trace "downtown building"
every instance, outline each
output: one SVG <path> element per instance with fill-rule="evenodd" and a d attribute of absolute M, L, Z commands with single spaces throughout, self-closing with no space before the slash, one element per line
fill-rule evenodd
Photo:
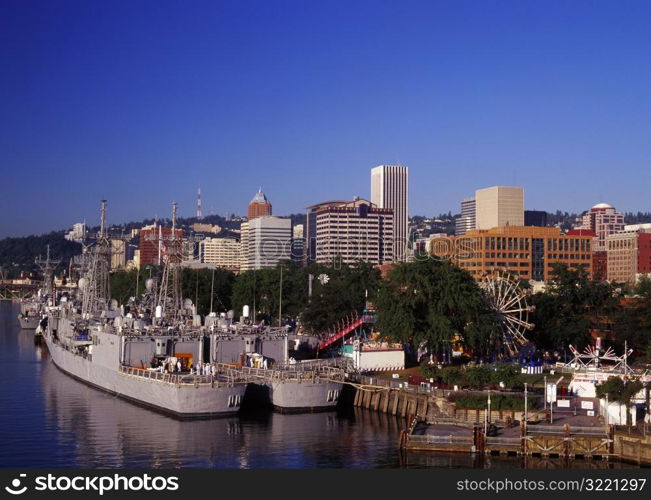
<path fill-rule="evenodd" d="M 291 219 L 282 218 L 271 216 L 261 216 L 249 221 L 246 240 L 247 242 L 247 270 L 255 270 L 263 268 L 273 268 L 281 261 L 291 259 L 292 230 L 292 224 Z M 244 229 L 242 232 L 242 239 L 244 242 Z"/>
<path fill-rule="evenodd" d="M 561 234 L 560 229 L 555 227 L 500 226 L 489 229 L 479 229 L 468 231 L 463 237 L 433 238 L 430 242 L 430 252 L 439 258 L 449 260 L 454 264 L 467 271 L 476 279 L 502 270 L 518 275 L 523 279 L 538 281 L 546 281 L 552 278 L 553 264 L 563 263 L 574 269 L 583 268 L 592 276 L 592 251 L 593 237 L 589 235 L 571 235 Z"/>
<path fill-rule="evenodd" d="M 476 228 L 476 201 L 474 196 L 462 199 L 461 204 L 461 210 L 460 215 L 455 222 L 455 235 L 460 236 L 465 235 L 467 231 L 471 230 Z"/>
<path fill-rule="evenodd" d="M 547 226 L 547 211 L 531 210 L 524 210 L 524 226 L 532 226 L 543 227 Z"/>
<path fill-rule="evenodd" d="M 595 205 L 587 212 L 582 217 L 582 222 L 581 229 L 588 229 L 596 232 L 596 238 L 594 251 L 606 251 L 607 247 L 606 240 L 608 235 L 620 232 L 624 230 L 625 223 L 623 214 L 617 212 L 613 206 L 606 203 L 600 203 Z"/>
<path fill-rule="evenodd" d="M 407 261 L 408 253 L 409 230 L 408 209 L 408 166 L 381 165 L 371 169 L 371 202 L 379 209 L 389 209 L 393 211 L 393 239 L 392 260 L 397 261 Z"/>
<path fill-rule="evenodd" d="M 240 271 L 241 262 L 240 249 L 240 243 L 234 238 L 205 238 L 199 242 L 199 255 L 201 263 L 209 264 L 237 273 Z"/>
<path fill-rule="evenodd" d="M 597 236 L 594 231 L 587 229 L 570 229 L 566 234 L 570 236 L 577 235 L 588 236 L 592 237 L 593 244 L 592 246 L 593 250 L 592 255 L 592 279 L 597 280 L 607 280 L 607 252 L 603 251 L 593 251 L 596 246 Z"/>
<path fill-rule="evenodd" d="M 521 187 L 505 186 L 495 186 L 476 190 L 475 195 L 476 225 L 476 229 L 483 230 L 504 226 L 524 226 L 524 189 Z"/>
<path fill-rule="evenodd" d="M 624 230 L 624 216 L 615 209 L 612 205 L 605 203 L 600 203 L 595 205 L 582 216 L 582 223 L 579 229 L 593 231 L 595 235 L 593 247 L 593 273 L 594 279 L 604 280 L 608 279 L 608 268 L 607 239 L 609 235 L 618 233 Z"/>
<path fill-rule="evenodd" d="M 651 275 L 651 224 L 640 224 L 636 225 L 626 226 L 624 230 L 618 233 L 610 234 L 606 237 L 607 269 L 607 279 L 612 282 L 621 283 L 635 284 L 641 275 Z"/>
<path fill-rule="evenodd" d="M 381 265 L 394 262 L 394 213 L 392 209 L 379 207 L 373 203 L 357 197 L 351 201 L 328 201 L 308 207 L 306 236 L 307 240 L 306 257 L 311 258 L 310 262 L 331 265 L 338 263 L 345 264 L 354 264 L 361 261 L 377 265 Z"/>
<path fill-rule="evenodd" d="M 141 229 L 139 233 L 139 266 L 154 265 L 161 265 L 163 257 L 165 253 L 166 242 L 170 240 L 172 236 L 172 228 L 159 226 L 154 224 Z M 180 229 L 176 229 L 176 237 L 182 240 L 184 232 Z"/>
<path fill-rule="evenodd" d="M 253 198 L 249 204 L 247 208 L 247 217 L 249 221 L 262 216 L 268 216 L 272 215 L 272 205 L 267 198 L 260 188 Z"/>

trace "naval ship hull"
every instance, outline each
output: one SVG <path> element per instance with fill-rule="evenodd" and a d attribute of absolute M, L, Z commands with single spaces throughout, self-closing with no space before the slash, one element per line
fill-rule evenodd
<path fill-rule="evenodd" d="M 233 415 L 237 413 L 245 390 L 245 384 L 206 383 L 196 384 L 177 384 L 130 374 L 94 363 L 83 357 L 71 352 L 52 340 L 48 334 L 44 338 L 54 364 L 63 372 L 85 384 L 112 394 L 136 404 L 150 408 L 182 419 L 201 418 L 209 418 Z"/>
<path fill-rule="evenodd" d="M 28 316 L 18 315 L 18 319 L 20 324 L 21 329 L 35 329 L 38 327 L 40 320 L 40 316 Z"/>
<path fill-rule="evenodd" d="M 334 410 L 336 408 L 339 395 L 343 386 L 343 383 L 331 382 L 319 382 L 315 383 L 307 382 L 285 381 L 274 381 L 266 384 L 269 389 L 269 396 L 271 404 L 276 411 L 283 413 L 298 413 L 324 411 Z"/>

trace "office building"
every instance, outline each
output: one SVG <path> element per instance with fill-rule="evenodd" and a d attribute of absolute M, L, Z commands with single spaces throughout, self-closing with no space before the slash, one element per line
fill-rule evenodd
<path fill-rule="evenodd" d="M 199 243 L 199 254 L 201 263 L 211 264 L 221 268 L 229 270 L 233 272 L 239 272 L 241 263 L 240 250 L 240 242 L 233 238 L 206 238 Z"/>
<path fill-rule="evenodd" d="M 127 247 L 126 242 L 122 239 L 110 239 L 111 251 L 111 270 L 125 269 L 127 260 Z"/>
<path fill-rule="evenodd" d="M 624 215 L 616 211 L 614 207 L 606 203 L 599 203 L 593 207 L 583 215 L 581 228 L 591 230 L 595 232 L 597 236 L 597 240 L 595 246 L 595 251 L 607 251 L 606 239 L 608 235 L 620 232 L 624 230 Z"/>
<path fill-rule="evenodd" d="M 455 235 L 460 236 L 464 235 L 468 231 L 476 228 L 476 201 L 474 196 L 462 199 L 461 204 L 461 212 L 455 223 Z"/>
<path fill-rule="evenodd" d="M 217 235 L 221 232 L 221 226 L 203 223 L 193 223 L 192 228 L 193 232 L 198 233 L 209 233 Z"/>
<path fill-rule="evenodd" d="M 392 257 L 395 261 L 404 261 L 407 257 L 409 235 L 408 206 L 408 168 L 404 166 L 381 165 L 371 169 L 371 202 L 379 209 L 389 209 L 393 211 L 393 235 L 394 239 Z"/>
<path fill-rule="evenodd" d="M 139 238 L 140 238 L 139 246 L 140 266 L 153 265 L 161 265 L 163 262 L 163 258 L 165 251 L 166 242 L 170 241 L 172 234 L 172 227 L 162 227 L 155 224 L 141 229 Z M 182 239 L 183 233 L 181 229 L 176 229 L 176 237 Z"/>
<path fill-rule="evenodd" d="M 482 230 L 503 226 L 524 226 L 524 190 L 522 187 L 500 186 L 494 186 L 492 187 L 476 190 L 475 194 L 476 212 L 476 228 Z"/>
<path fill-rule="evenodd" d="M 291 257 L 291 250 L 292 228 L 291 220 L 272 216 L 261 216 L 249 221 L 248 238 L 248 269 L 259 269 L 263 268 L 274 267 L 282 260 L 289 260 Z"/>
<path fill-rule="evenodd" d="M 651 229 L 642 228 L 635 230 L 623 231 L 618 233 L 610 234 L 606 237 L 607 258 L 608 262 L 607 267 L 607 272 L 608 280 L 612 282 L 635 284 L 640 275 L 647 275 L 651 273 Z"/>
<path fill-rule="evenodd" d="M 248 220 L 250 221 L 258 217 L 264 216 L 268 216 L 272 215 L 272 204 L 268 200 L 265 195 L 260 188 L 253 198 L 248 206 L 247 212 Z"/>
<path fill-rule="evenodd" d="M 593 230 L 585 229 L 573 229 L 566 232 L 567 236 L 574 236 L 578 235 L 583 236 L 588 236 L 592 237 L 593 244 L 592 261 L 592 276 L 594 280 L 607 280 L 607 252 L 599 250 L 595 252 L 594 248 L 597 248 L 597 235 Z"/>
<path fill-rule="evenodd" d="M 240 228 L 240 272 L 249 270 L 249 222 L 242 222 Z"/>
<path fill-rule="evenodd" d="M 350 202 L 336 201 L 325 202 L 309 207 L 308 219 L 311 233 L 315 239 L 311 243 L 315 262 L 330 265 L 338 263 L 351 264 L 362 261 L 378 265 L 394 262 L 393 251 L 394 247 L 393 232 L 393 210 L 379 207 L 373 203 L 357 197 Z"/>
<path fill-rule="evenodd" d="M 86 236 L 86 226 L 85 222 L 82 222 L 73 224 L 72 230 L 66 233 L 64 237 L 66 240 L 81 243 L 83 242 Z"/>
<path fill-rule="evenodd" d="M 523 278 L 538 281 L 551 280 L 554 263 L 564 263 L 573 268 L 583 267 L 591 277 L 592 270 L 592 235 L 563 235 L 557 227 L 501 226 L 485 230 L 471 230 L 461 237 L 433 238 L 430 242 L 431 253 L 441 258 L 450 260 L 461 268 L 467 271 L 476 279 L 480 279 L 486 274 L 506 270 Z"/>
<path fill-rule="evenodd" d="M 305 263 L 305 256 L 306 242 L 304 232 L 304 224 L 295 224 L 292 230 L 291 259 L 296 265 L 301 266 Z"/>
<path fill-rule="evenodd" d="M 547 226 L 547 211 L 528 210 L 524 210 L 524 226 L 532 226 L 543 227 Z"/>

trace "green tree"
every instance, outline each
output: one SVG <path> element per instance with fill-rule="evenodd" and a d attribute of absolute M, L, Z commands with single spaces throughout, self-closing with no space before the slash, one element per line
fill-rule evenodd
<path fill-rule="evenodd" d="M 342 265 L 335 267 L 313 265 L 306 269 L 305 281 L 308 273 L 316 276 L 313 282 L 313 292 L 310 300 L 306 302 L 301 318 L 308 329 L 315 332 L 322 332 L 330 329 L 343 318 L 354 313 L 360 314 L 366 306 L 366 300 L 373 302 L 381 285 L 381 276 L 379 270 L 369 263 L 362 262 L 352 265 Z M 329 277 L 328 283 L 321 283 L 316 277 L 323 274 Z"/>
<path fill-rule="evenodd" d="M 385 337 L 416 345 L 426 342 L 431 350 L 437 350 L 449 344 L 455 335 L 460 334 L 468 345 L 475 348 L 487 348 L 494 345 L 499 338 L 495 312 L 490 310 L 479 287 L 469 274 L 448 262 L 437 259 L 425 259 L 409 263 L 399 263 L 390 270 L 380 289 L 377 301 L 378 320 L 376 325 L 379 332 Z"/>
<path fill-rule="evenodd" d="M 549 348 L 561 348 L 571 344 L 581 350 L 590 340 L 589 332 L 591 328 L 604 328 L 604 324 L 616 306 L 617 301 L 615 285 L 589 279 L 585 269 L 570 269 L 566 264 L 556 264 L 553 269 L 553 278 L 549 281 L 545 292 L 536 294 L 531 298 L 535 309 L 532 319 L 535 326 L 532 336 L 538 346 Z"/>
<path fill-rule="evenodd" d="M 234 274 L 227 270 L 218 268 L 213 271 L 212 269 L 194 269 L 184 268 L 181 275 L 182 279 L 182 297 L 191 299 L 197 308 L 197 314 L 206 315 L 211 312 L 211 290 L 212 292 L 212 311 L 217 312 L 226 312 L 232 308 L 231 300 L 235 278 Z"/>
<path fill-rule="evenodd" d="M 638 282 L 634 288 L 634 293 L 638 296 L 642 298 L 651 300 L 651 278 L 647 275 L 642 275 Z"/>
<path fill-rule="evenodd" d="M 232 303 L 237 315 L 241 314 L 243 305 L 249 305 L 252 314 L 255 306 L 256 322 L 263 319 L 269 322 L 277 323 L 281 300 L 281 266 L 282 268 L 282 317 L 294 317 L 300 315 L 307 303 L 308 285 L 307 270 L 299 267 L 289 261 L 285 261 L 272 268 L 268 268 L 242 272 L 235 280 L 232 292 Z"/>

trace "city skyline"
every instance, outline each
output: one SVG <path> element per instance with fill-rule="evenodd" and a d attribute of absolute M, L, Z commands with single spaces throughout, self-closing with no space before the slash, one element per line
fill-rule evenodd
<path fill-rule="evenodd" d="M 178 201 L 182 217 L 195 213 L 197 187 L 202 189 L 203 214 L 241 213 L 258 185 L 270 196 L 277 214 L 302 213 L 307 206 L 324 199 L 369 198 L 368 169 L 381 164 L 407 164 L 411 170 L 410 215 L 457 212 L 459 200 L 481 186 L 520 185 L 528 191 L 526 209 L 579 212 L 603 200 L 625 212 L 648 211 L 646 187 L 651 184 L 651 147 L 647 135 L 651 101 L 651 70 L 645 62 L 651 37 L 645 22 L 651 12 L 648 2 L 631 2 L 626 9 L 604 2 L 538 5 L 509 1 L 494 5 L 473 2 L 353 3 L 194 3 L 190 6 L 161 2 L 124 6 L 63 1 L 53 5 L 8 1 L 0 7 L 3 42 L 0 57 L 6 70 L 0 80 L 4 109 L 0 129 L 0 155 L 4 184 L 0 227 L 0 238 L 62 230 L 81 220 L 95 221 L 99 199 L 110 200 L 110 222 L 166 217 L 170 201 Z"/>

